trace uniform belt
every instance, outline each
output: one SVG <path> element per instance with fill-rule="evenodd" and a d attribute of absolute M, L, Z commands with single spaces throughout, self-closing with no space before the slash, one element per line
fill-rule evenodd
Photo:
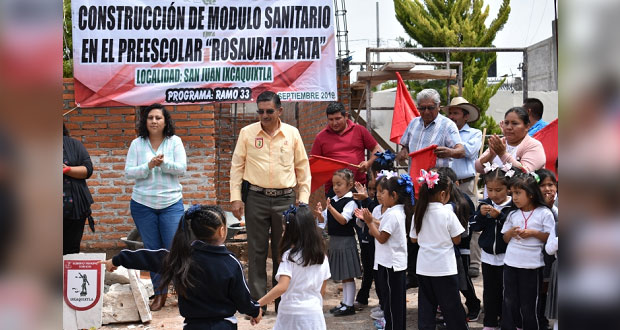
<path fill-rule="evenodd" d="M 473 180 L 475 176 L 472 176 L 472 177 L 461 179 L 458 180 L 458 182 L 462 184 L 463 183 L 469 182 L 469 181 Z"/>
<path fill-rule="evenodd" d="M 260 193 L 264 194 L 266 196 L 271 197 L 275 197 L 291 193 L 293 192 L 293 188 L 285 188 L 281 189 L 269 188 L 265 188 L 251 184 L 249 186 L 249 190 Z"/>

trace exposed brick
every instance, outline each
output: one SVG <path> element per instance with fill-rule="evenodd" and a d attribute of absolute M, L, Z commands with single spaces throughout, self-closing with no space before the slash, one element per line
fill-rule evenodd
<path fill-rule="evenodd" d="M 108 111 L 110 111 L 110 114 L 135 114 L 136 112 L 136 108 L 130 107 L 120 107 L 118 108 L 112 108 Z"/>
<path fill-rule="evenodd" d="M 122 189 L 120 188 L 108 187 L 110 188 L 102 187 L 100 188 L 98 188 L 97 193 L 100 194 L 117 194 L 122 193 Z"/>
<path fill-rule="evenodd" d="M 69 116 L 69 121 L 76 122 L 92 122 L 95 120 L 95 116 Z"/>
<path fill-rule="evenodd" d="M 192 121 L 180 121 L 175 123 L 176 126 L 183 127 L 193 127 L 200 126 L 200 122 L 198 121 L 190 120 Z"/>

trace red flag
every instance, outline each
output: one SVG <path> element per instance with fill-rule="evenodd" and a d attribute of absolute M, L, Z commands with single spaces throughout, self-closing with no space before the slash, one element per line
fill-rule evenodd
<path fill-rule="evenodd" d="M 434 152 L 438 145 L 431 145 L 427 147 L 416 151 L 409 154 L 411 158 L 410 169 L 410 175 L 414 184 L 416 198 L 418 198 L 418 194 L 420 185 L 417 180 L 420 175 L 420 170 L 423 169 L 427 170 L 435 166 L 437 158 L 436 154 Z"/>
<path fill-rule="evenodd" d="M 545 153 L 546 157 L 546 161 L 545 168 L 553 171 L 557 175 L 556 161 L 558 157 L 558 119 L 556 119 L 543 128 L 533 135 L 533 137 L 541 142 L 544 148 Z"/>
<path fill-rule="evenodd" d="M 402 78 L 398 72 L 396 72 L 398 81 L 397 85 L 396 98 L 394 107 L 390 137 L 390 141 L 399 144 L 401 138 L 409 123 L 414 117 L 418 117 L 420 115 Z"/>
<path fill-rule="evenodd" d="M 311 155 L 309 158 L 312 179 L 311 184 L 311 193 L 318 189 L 332 178 L 334 171 L 351 166 L 353 165 L 345 162 L 321 156 Z"/>

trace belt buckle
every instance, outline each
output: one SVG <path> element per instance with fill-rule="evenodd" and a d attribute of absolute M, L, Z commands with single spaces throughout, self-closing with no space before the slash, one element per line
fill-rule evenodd
<path fill-rule="evenodd" d="M 277 190 L 275 189 L 264 189 L 264 194 L 269 197 L 276 197 L 277 195 Z"/>

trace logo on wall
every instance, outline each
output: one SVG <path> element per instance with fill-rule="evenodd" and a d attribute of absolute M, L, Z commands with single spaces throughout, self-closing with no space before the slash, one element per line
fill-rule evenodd
<path fill-rule="evenodd" d="M 259 138 L 255 138 L 255 146 L 258 150 L 259 149 L 263 147 L 263 138 L 261 137 Z"/>
<path fill-rule="evenodd" d="M 64 290 L 63 294 L 66 304 L 71 308 L 80 311 L 88 310 L 97 304 L 100 298 L 101 286 L 101 270 L 102 266 L 99 260 L 65 260 L 63 267 L 64 271 L 63 278 Z"/>

